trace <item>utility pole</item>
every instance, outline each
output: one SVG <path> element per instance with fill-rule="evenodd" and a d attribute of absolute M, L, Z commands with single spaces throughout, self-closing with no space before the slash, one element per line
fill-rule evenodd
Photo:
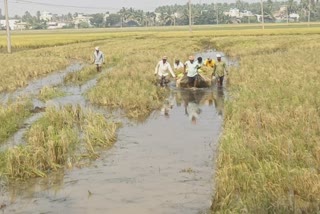
<path fill-rule="evenodd" d="M 189 31 L 192 32 L 192 26 L 191 28 L 192 24 L 192 17 L 191 4 L 191 0 L 189 0 Z"/>
<path fill-rule="evenodd" d="M 289 14 L 288 5 L 286 6 L 287 18 L 287 25 L 289 25 Z"/>
<path fill-rule="evenodd" d="M 310 23 L 311 13 L 311 0 L 309 0 L 308 9 L 308 27 L 310 27 Z"/>
<path fill-rule="evenodd" d="M 264 22 L 264 11 L 263 4 L 263 0 L 260 0 L 261 6 L 261 13 L 262 17 L 261 15 L 262 21 L 261 19 L 262 25 L 262 29 L 264 30 L 265 29 Z"/>
<path fill-rule="evenodd" d="M 218 26 L 219 23 L 219 19 L 218 21 L 219 17 L 218 10 L 218 5 L 217 0 L 215 4 L 214 2 L 214 9 L 216 12 L 216 23 Z"/>
<path fill-rule="evenodd" d="M 8 7 L 8 0 L 4 0 L 5 11 L 6 15 L 6 24 L 7 40 L 7 49 L 8 53 L 11 53 L 11 43 L 10 28 L 9 22 Z"/>
<path fill-rule="evenodd" d="M 217 13 L 217 26 L 219 23 L 219 17 L 218 4 L 216 9 Z"/>

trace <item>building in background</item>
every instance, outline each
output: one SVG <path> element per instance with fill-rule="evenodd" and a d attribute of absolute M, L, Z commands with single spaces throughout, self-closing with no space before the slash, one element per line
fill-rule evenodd
<path fill-rule="evenodd" d="M 41 19 L 39 20 L 47 21 L 51 21 L 52 20 L 53 14 L 49 12 L 45 11 L 41 12 L 41 14 L 39 18 Z"/>
<path fill-rule="evenodd" d="M 19 21 L 21 20 L 14 19 L 10 19 L 9 22 L 9 26 L 10 30 L 16 30 L 17 28 L 17 23 L 21 22 Z M 6 20 L 0 20 L 0 25 L 2 29 L 6 29 Z"/>

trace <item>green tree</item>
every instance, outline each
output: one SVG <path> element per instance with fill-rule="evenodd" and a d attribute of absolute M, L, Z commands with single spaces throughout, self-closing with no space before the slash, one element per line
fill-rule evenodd
<path fill-rule="evenodd" d="M 90 27 L 88 22 L 85 22 L 83 21 L 78 24 L 78 28 L 89 28 Z"/>
<path fill-rule="evenodd" d="M 288 0 L 287 5 L 288 12 L 289 14 L 294 13 L 296 13 L 298 10 L 298 6 L 296 1 L 292 0 Z"/>
<path fill-rule="evenodd" d="M 110 14 L 108 18 L 107 16 L 106 22 L 106 26 L 110 27 L 119 25 L 120 27 L 121 23 L 121 15 L 119 14 Z"/>
<path fill-rule="evenodd" d="M 5 18 L 2 14 L 2 9 L 0 7 L 0 19 L 4 19 Z"/>
<path fill-rule="evenodd" d="M 104 14 L 100 13 L 96 14 L 93 14 L 91 19 L 90 20 L 91 24 L 96 27 L 105 27 L 105 25 Z"/>

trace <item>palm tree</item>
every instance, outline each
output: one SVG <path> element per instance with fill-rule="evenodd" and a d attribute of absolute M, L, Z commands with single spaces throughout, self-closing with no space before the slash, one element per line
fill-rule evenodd
<path fill-rule="evenodd" d="M 154 26 L 156 22 L 156 14 L 153 12 L 148 12 L 145 14 L 146 18 L 146 25 L 149 26 Z"/>

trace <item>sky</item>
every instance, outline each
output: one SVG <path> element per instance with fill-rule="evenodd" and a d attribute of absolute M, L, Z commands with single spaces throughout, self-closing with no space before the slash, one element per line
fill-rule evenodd
<path fill-rule="evenodd" d="M 135 9 L 141 9 L 145 11 L 154 11 L 158 6 L 178 4 L 187 4 L 189 0 L 67 0 L 69 1 L 63 0 L 8 0 L 9 4 L 9 16 L 19 15 L 23 15 L 25 11 L 29 11 L 33 15 L 35 15 L 37 11 L 47 11 L 56 14 L 66 14 L 69 12 L 73 13 L 77 12 L 84 13 L 103 13 L 107 11 L 112 12 L 117 12 L 123 7 L 127 8 L 131 7 Z M 204 3 L 225 2 L 234 2 L 237 0 L 191 0 L 192 3 Z M 2 14 L 4 14 L 4 1 L 0 0 L 0 7 L 2 10 Z M 252 2 L 259 1 L 257 0 L 246 0 L 244 1 Z"/>

